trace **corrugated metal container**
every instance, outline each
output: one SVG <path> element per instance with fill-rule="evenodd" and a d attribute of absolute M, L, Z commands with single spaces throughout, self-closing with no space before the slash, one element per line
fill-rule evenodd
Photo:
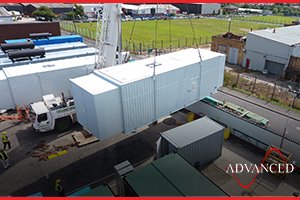
<path fill-rule="evenodd" d="M 70 43 L 66 43 L 58 44 L 47 45 L 37 46 L 34 48 L 44 48 L 46 53 L 49 52 L 62 51 L 66 50 L 77 49 L 86 48 L 87 46 L 87 45 L 81 42 L 74 42 Z M 8 55 L 1 51 L 0 54 L 0 58 L 1 58 L 8 57 L 6 56 Z"/>
<path fill-rule="evenodd" d="M 41 58 L 39 57 L 35 57 L 31 59 L 33 60 L 25 60 L 12 62 L 8 57 L 2 58 L 0 58 L 0 68 L 4 68 L 13 66 L 17 66 L 21 65 L 37 63 L 49 61 L 66 59 L 70 58 L 87 56 L 92 55 L 96 55 L 94 54 L 98 51 L 96 49 L 91 47 L 92 48 L 74 49 L 62 51 L 58 51 L 54 52 L 46 53 L 45 57 Z"/>
<path fill-rule="evenodd" d="M 99 70 L 94 73 L 120 87 L 122 98 L 122 105 L 124 117 L 124 132 L 130 132 L 144 125 L 152 122 L 164 116 L 174 112 L 191 104 L 202 98 L 215 92 L 223 83 L 223 73 L 225 61 L 225 56 L 221 54 L 205 50 L 201 50 L 202 62 L 200 67 L 200 60 L 197 49 L 188 49 L 156 57 L 155 77 L 153 77 L 153 58 L 146 59 L 134 62 Z"/>
<path fill-rule="evenodd" d="M 222 151 L 223 139 L 223 135 L 224 127 L 212 120 L 207 117 L 204 117 L 197 120 L 167 131 L 162 133 L 161 134 L 162 140 L 161 138 L 160 151 L 158 151 L 162 154 L 157 156 L 162 156 L 168 154 L 172 152 L 176 152 L 180 155 L 192 165 L 196 165 L 202 166 L 217 159 L 221 155 Z"/>
<path fill-rule="evenodd" d="M 77 118 L 81 125 L 96 136 L 101 139 L 107 138 L 111 136 L 111 134 L 119 133 L 123 131 L 122 122 L 122 115 L 120 97 L 120 93 L 118 87 L 100 78 L 93 74 L 75 79 L 71 79 L 72 83 L 71 88 L 75 102 Z"/>
<path fill-rule="evenodd" d="M 9 85 L 8 81 L 3 71 L 1 69 L 0 72 L 0 92 L 1 96 L 0 101 L 0 110 L 2 109 L 13 108 L 15 106 L 12 95 Z"/>
<path fill-rule="evenodd" d="M 126 195 L 131 196 L 228 196 L 225 192 L 206 177 L 203 174 L 193 167 L 185 160 L 177 154 L 173 154 L 173 153 L 156 160 L 149 164 L 141 168 L 136 169 L 129 173 L 124 176 L 124 181 L 125 191 Z"/>
<path fill-rule="evenodd" d="M 94 71 L 95 75 L 111 83 L 119 88 L 120 92 L 120 106 L 123 119 L 122 128 L 123 132 L 128 133 L 159 119 L 164 116 L 191 104 L 212 93 L 216 92 L 218 88 L 222 86 L 225 60 L 225 55 L 205 50 L 201 50 L 202 61 L 201 64 L 197 49 L 188 49 L 156 57 L 155 77 L 153 75 L 154 71 L 153 66 L 153 58 L 150 58 Z M 98 116 L 105 115 L 109 115 L 109 113 L 105 113 L 97 109 Z M 103 95 L 99 93 L 94 98 L 95 104 L 98 95 Z M 112 135 L 117 133 L 108 133 L 104 135 Z M 117 106 L 110 103 L 111 108 Z M 83 91 L 86 88 L 82 87 Z"/>
<path fill-rule="evenodd" d="M 50 37 L 47 39 L 37 39 L 39 40 L 34 39 L 31 41 L 33 41 L 35 45 L 39 45 L 56 44 L 72 42 L 83 42 L 83 38 L 79 35 L 65 35 L 63 36 L 54 36 Z M 15 39 L 11 40 L 5 40 L 5 43 L 12 43 L 21 42 L 25 42 L 28 40 L 26 39 Z"/>
<path fill-rule="evenodd" d="M 70 87 L 70 83 L 69 79 L 82 76 L 87 75 L 93 71 L 94 67 L 94 56 L 88 56 L 86 57 L 74 58 L 55 61 L 49 62 L 26 65 L 4 68 L 3 71 L 9 83 L 10 88 L 12 92 L 14 103 L 19 106 L 24 106 L 29 104 L 33 102 L 41 101 L 43 95 L 52 93 L 56 96 L 60 96 L 63 91 L 66 97 L 71 97 Z M 8 108 L 1 104 L 0 107 L 3 108 Z"/>

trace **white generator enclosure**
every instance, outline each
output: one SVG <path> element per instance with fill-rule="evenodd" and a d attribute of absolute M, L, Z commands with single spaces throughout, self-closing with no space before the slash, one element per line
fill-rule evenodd
<path fill-rule="evenodd" d="M 10 93 L 6 93 L 7 95 L 12 94 L 13 100 L 11 104 L 2 104 L 1 99 L 0 109 L 5 109 L 12 108 L 16 106 L 26 106 L 31 103 L 41 101 L 43 95 L 52 94 L 56 96 L 60 96 L 63 92 L 66 98 L 72 97 L 70 88 L 71 86 L 69 79 L 86 75 L 90 74 L 93 70 L 95 65 L 94 60 L 94 56 L 88 56 L 86 57 L 75 58 L 48 62 L 38 63 L 4 68 L 3 72 L 8 81 L 9 82 L 0 81 L 0 88 L 7 87 L 7 82 L 8 84 Z"/>
<path fill-rule="evenodd" d="M 3 71 L 1 69 L 0 72 L 0 92 L 1 96 L 0 101 L 0 110 L 5 109 L 12 108 L 16 107 L 15 106 L 12 95 L 8 81 Z"/>
<path fill-rule="evenodd" d="M 119 89 L 114 85 L 100 78 L 93 74 L 78 78 L 72 80 L 71 90 L 73 91 L 73 96 L 75 103 L 76 112 L 77 118 L 81 125 L 91 133 L 94 133 L 99 138 L 107 138 L 111 136 L 111 133 L 117 133 L 122 132 L 122 117 L 120 97 Z"/>
<path fill-rule="evenodd" d="M 218 88 L 222 86 L 223 82 L 225 59 L 225 55 L 218 53 L 205 50 L 200 50 L 202 62 L 200 60 L 199 54 L 197 49 L 188 49 L 155 57 L 156 58 L 155 68 L 153 64 L 155 58 L 150 58 L 94 71 L 94 76 L 115 86 L 116 88 L 95 94 L 91 92 L 86 84 L 97 86 L 94 80 L 89 82 L 89 78 L 83 77 L 77 78 L 72 80 L 72 91 L 74 98 L 79 123 L 89 125 L 84 127 L 88 130 L 92 130 L 93 122 L 85 122 L 80 120 L 82 111 L 79 109 L 86 109 L 91 102 L 85 102 L 80 96 L 84 96 L 93 95 L 92 104 L 98 105 L 104 102 L 108 110 L 96 109 L 94 113 L 88 113 L 98 124 L 99 132 L 90 132 L 100 139 L 109 137 L 121 132 L 128 133 L 136 130 L 136 129 L 149 124 L 159 119 L 191 104 L 203 98 L 216 92 Z M 100 126 L 105 118 L 110 118 L 114 119 L 119 112 L 121 119 L 111 121 L 115 127 L 121 129 L 115 132 L 107 132 Z M 112 98 L 114 95 L 118 100 Z M 99 84 L 98 87 L 104 87 Z M 78 105 L 84 105 L 82 108 Z M 110 113 L 112 110 L 114 114 Z"/>

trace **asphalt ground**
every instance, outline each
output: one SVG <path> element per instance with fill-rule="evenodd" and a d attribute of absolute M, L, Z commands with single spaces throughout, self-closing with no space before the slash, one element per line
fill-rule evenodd
<path fill-rule="evenodd" d="M 266 128 L 277 133 L 282 136 L 286 127 L 286 134 L 292 138 L 300 142 L 300 113 L 284 108 L 279 107 L 265 101 L 234 91 L 230 90 L 226 88 L 222 88 L 220 92 L 215 93 L 213 96 L 217 99 L 223 101 L 227 101 L 231 102 L 268 119 L 269 123 Z"/>

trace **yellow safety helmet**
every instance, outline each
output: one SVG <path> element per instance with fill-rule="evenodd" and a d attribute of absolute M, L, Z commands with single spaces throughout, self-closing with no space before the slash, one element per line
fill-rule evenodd
<path fill-rule="evenodd" d="M 1 133 L 4 135 L 8 134 L 4 131 Z"/>
<path fill-rule="evenodd" d="M 61 179 L 58 179 L 54 182 L 59 183 L 61 182 Z"/>

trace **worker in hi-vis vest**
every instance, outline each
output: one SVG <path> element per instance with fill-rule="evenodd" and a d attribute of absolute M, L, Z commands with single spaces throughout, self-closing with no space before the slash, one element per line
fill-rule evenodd
<path fill-rule="evenodd" d="M 4 132 L 6 131 L 2 132 L 2 136 L 1 136 L 4 147 L 3 147 L 5 151 L 7 145 L 10 150 L 11 146 L 11 145 L 8 137 L 6 132 Z"/>
<path fill-rule="evenodd" d="M 2 149 L 0 149 L 0 159 L 4 168 L 7 169 L 10 165 L 8 161 L 9 159 L 8 154 Z"/>
<path fill-rule="evenodd" d="M 65 192 L 61 183 L 61 181 L 62 180 L 58 179 L 55 181 L 55 191 L 58 192 L 59 196 L 65 196 Z"/>

